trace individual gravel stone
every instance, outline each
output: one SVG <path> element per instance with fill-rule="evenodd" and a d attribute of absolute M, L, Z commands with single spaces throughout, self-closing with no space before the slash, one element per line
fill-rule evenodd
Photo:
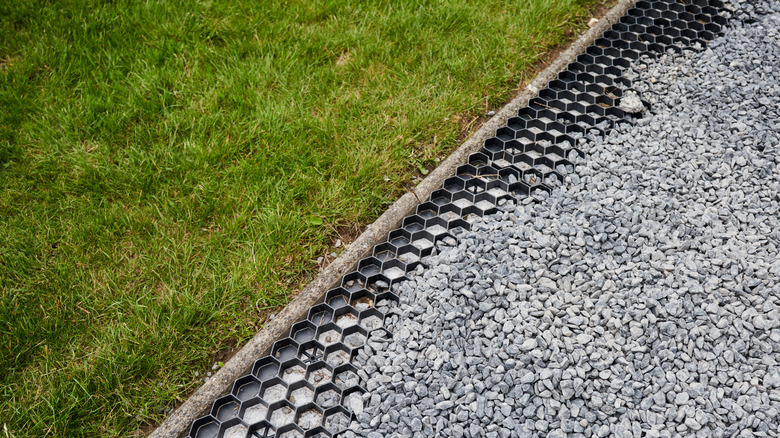
<path fill-rule="evenodd" d="M 577 147 L 588 153 L 549 196 L 505 203 L 497 214 L 476 220 L 455 246 L 440 245 L 398 288 L 399 302 L 376 305 L 386 315 L 383 329 L 370 332 L 363 352 L 355 360 L 365 384 L 362 409 L 343 436 L 562 437 L 778 436 L 780 407 L 780 166 L 780 3 L 760 1 L 732 5 L 734 22 L 703 51 L 638 58 L 624 74 L 652 107 L 631 125 L 618 125 L 606 137 L 584 136 Z"/>
<path fill-rule="evenodd" d="M 626 91 L 621 98 L 619 108 L 623 111 L 630 114 L 636 114 L 645 111 L 645 108 L 638 95 L 635 91 Z"/>

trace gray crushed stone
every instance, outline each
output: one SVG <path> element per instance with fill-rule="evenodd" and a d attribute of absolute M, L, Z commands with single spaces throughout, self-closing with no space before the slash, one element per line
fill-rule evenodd
<path fill-rule="evenodd" d="M 619 108 L 626 113 L 631 114 L 637 114 L 646 110 L 638 94 L 634 90 L 629 90 L 624 93 L 620 101 Z"/>
<path fill-rule="evenodd" d="M 373 331 L 356 361 L 367 390 L 361 405 L 351 400 L 362 411 L 343 436 L 574 437 L 778 436 L 780 401 L 780 154 L 780 5 L 774 1 L 740 5 L 734 17 L 752 21 L 734 23 L 703 52 L 638 59 L 627 74 L 653 110 L 633 125 L 620 125 L 606 138 L 583 138 L 580 146 L 588 155 L 547 200 L 504 204 L 503 211 L 480 220 L 453 246 L 441 245 L 399 290 L 400 303 L 377 307 L 388 314 L 385 331 Z"/>

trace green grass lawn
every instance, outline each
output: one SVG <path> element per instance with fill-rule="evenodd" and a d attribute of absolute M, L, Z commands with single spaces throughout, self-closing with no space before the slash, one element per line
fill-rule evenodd
<path fill-rule="evenodd" d="M 240 346 L 261 327 L 268 312 L 283 305 L 317 270 L 316 258 L 331 252 L 338 235 L 372 221 L 401 193 L 419 171 L 434 166 L 487 112 L 508 100 L 550 50 L 583 30 L 595 0 L 295 1 L 50 1 L 12 0 L 0 6 L 0 436 L 124 436 L 145 433 L 202 382 L 198 380 L 232 346 Z"/>

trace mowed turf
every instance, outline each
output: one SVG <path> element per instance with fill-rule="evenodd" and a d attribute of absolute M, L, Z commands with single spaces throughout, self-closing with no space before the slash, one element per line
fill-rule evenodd
<path fill-rule="evenodd" d="M 0 2 L 0 437 L 45 436 L 125 436 L 144 434 L 198 386 L 211 365 L 260 329 L 268 312 L 285 304 L 318 270 L 316 259 L 331 252 L 339 233 L 373 221 L 408 186 L 413 176 L 435 165 L 489 111 L 509 99 L 550 50 L 583 30 L 594 0 L 344 1 L 37 1 Z"/>

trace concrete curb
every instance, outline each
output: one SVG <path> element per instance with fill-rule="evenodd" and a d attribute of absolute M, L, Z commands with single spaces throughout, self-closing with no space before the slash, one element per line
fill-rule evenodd
<path fill-rule="evenodd" d="M 361 258 L 366 257 L 374 246 L 385 241 L 388 233 L 399 226 L 403 218 L 411 214 L 419 203 L 427 201 L 431 193 L 442 186 L 444 180 L 455 173 L 456 168 L 467 161 L 468 156 L 481 148 L 485 140 L 495 135 L 495 131 L 506 124 L 507 119 L 515 116 L 519 108 L 523 107 L 561 71 L 632 7 L 637 0 L 622 0 L 609 10 L 603 18 L 575 41 L 564 51 L 511 101 L 469 138 L 417 186 L 394 203 L 309 284 L 283 309 L 270 321 L 212 377 L 150 434 L 150 438 L 177 438 L 185 435 L 193 421 L 207 413 L 215 399 L 229 392 L 234 381 L 240 377 L 249 373 L 255 361 L 270 352 L 274 342 L 287 335 L 291 326 L 306 317 L 309 309 L 322 300 L 326 292 L 337 285 L 345 274 L 351 271 Z"/>

